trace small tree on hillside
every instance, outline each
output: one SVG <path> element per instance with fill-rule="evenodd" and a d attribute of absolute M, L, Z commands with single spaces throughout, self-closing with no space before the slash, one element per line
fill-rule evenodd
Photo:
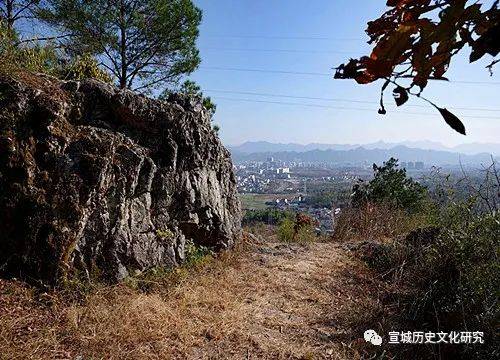
<path fill-rule="evenodd" d="M 369 183 L 361 182 L 353 186 L 352 199 L 352 203 L 353 207 L 360 207 L 364 206 L 368 203 L 385 203 L 412 212 L 420 209 L 427 192 L 426 188 L 407 176 L 405 169 L 398 169 L 398 160 L 391 158 L 381 166 L 373 165 L 374 177 Z"/>
<path fill-rule="evenodd" d="M 190 73 L 196 69 L 200 62 L 199 54 L 195 43 L 199 33 L 198 28 L 203 13 L 189 0 L 97 0 L 93 1 L 79 0 L 48 0 L 48 7 L 39 12 L 40 18 L 58 29 L 71 35 L 65 46 L 68 51 L 78 54 L 95 54 L 101 61 L 101 65 L 115 76 L 120 87 L 141 91 L 147 91 L 177 81 L 180 76 Z"/>
<path fill-rule="evenodd" d="M 186 95 L 197 97 L 201 99 L 205 109 L 209 111 L 211 117 L 213 117 L 216 111 L 217 106 L 210 97 L 205 97 L 202 91 L 200 86 L 193 81 L 187 79 L 179 88 L 178 90 L 172 90 L 168 89 L 163 92 L 159 97 L 160 100 L 166 100 L 173 93 L 177 92 Z"/>

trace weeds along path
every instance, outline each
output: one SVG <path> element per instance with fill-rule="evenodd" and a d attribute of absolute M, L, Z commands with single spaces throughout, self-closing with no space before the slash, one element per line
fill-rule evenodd
<path fill-rule="evenodd" d="M 167 285 L 152 280 L 146 292 L 123 285 L 95 290 L 83 302 L 66 305 L 59 294 L 44 295 L 45 301 L 24 286 L 10 282 L 1 282 L 0 311 L 0 359 L 26 358 L 95 359 L 354 359 L 360 356 L 352 349 L 366 329 L 362 326 L 371 318 L 376 318 L 381 307 L 377 300 L 380 289 L 369 272 L 338 245 L 330 243 L 316 243 L 301 245 L 254 239 L 233 252 L 228 253 Z"/>

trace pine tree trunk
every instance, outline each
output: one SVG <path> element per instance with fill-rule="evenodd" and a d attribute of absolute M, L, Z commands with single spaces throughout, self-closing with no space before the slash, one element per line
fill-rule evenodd
<path fill-rule="evenodd" d="M 6 20 L 7 24 L 7 28 L 9 31 L 9 32 L 13 30 L 14 24 L 14 19 L 13 6 L 14 0 L 7 0 L 6 3 L 6 13 L 7 17 Z"/>
<path fill-rule="evenodd" d="M 120 3 L 120 31 L 121 41 L 120 45 L 121 61 L 121 65 L 120 84 L 120 88 L 123 89 L 127 88 L 127 70 L 126 47 L 126 31 L 125 12 L 125 8 L 123 0 Z"/>

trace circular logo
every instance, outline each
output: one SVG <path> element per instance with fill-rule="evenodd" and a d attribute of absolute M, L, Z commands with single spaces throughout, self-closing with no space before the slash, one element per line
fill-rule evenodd
<path fill-rule="evenodd" d="M 379 346 L 382 344 L 382 337 L 378 335 L 376 331 L 369 329 L 364 332 L 364 338 L 366 342 L 369 342 L 374 345 Z"/>

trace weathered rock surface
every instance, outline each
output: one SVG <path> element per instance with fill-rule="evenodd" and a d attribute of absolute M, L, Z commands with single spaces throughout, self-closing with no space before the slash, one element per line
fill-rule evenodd
<path fill-rule="evenodd" d="M 197 100 L 173 95 L 168 102 L 157 101 L 92 80 L 80 82 L 62 82 L 51 78 L 24 74 L 15 78 L 0 76 L 0 272 L 54 283 L 74 273 L 90 278 L 100 276 L 116 282 L 133 273 L 157 266 L 175 266 L 184 260 L 186 240 L 218 249 L 230 248 L 240 232 L 240 208 L 230 156 L 211 127 L 209 116 Z"/>

